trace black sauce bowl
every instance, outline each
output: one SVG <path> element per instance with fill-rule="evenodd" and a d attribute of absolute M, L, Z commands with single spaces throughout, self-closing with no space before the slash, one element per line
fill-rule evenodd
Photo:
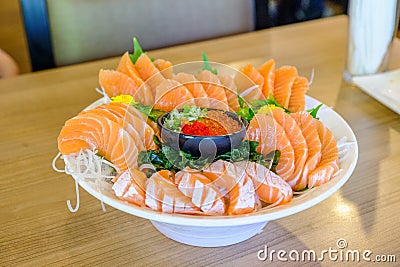
<path fill-rule="evenodd" d="M 240 146 L 246 134 L 247 121 L 238 117 L 238 115 L 232 112 L 210 108 L 207 110 L 217 110 L 223 112 L 230 117 L 238 122 L 241 126 L 240 130 L 225 135 L 211 136 L 203 136 L 183 134 L 169 129 L 163 125 L 164 119 L 168 117 L 170 113 L 165 113 L 158 118 L 157 123 L 159 129 L 162 142 L 176 150 L 181 150 L 192 155 L 194 157 L 208 157 L 217 156 L 228 152 Z"/>

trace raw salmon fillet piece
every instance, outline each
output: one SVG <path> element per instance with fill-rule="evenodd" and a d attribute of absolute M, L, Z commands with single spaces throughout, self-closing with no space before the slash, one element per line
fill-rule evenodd
<path fill-rule="evenodd" d="M 153 96 L 150 91 L 144 85 L 140 86 L 131 78 L 127 75 L 121 72 L 113 70 L 105 70 L 101 69 L 99 73 L 99 83 L 104 89 L 108 96 L 117 96 L 122 94 L 129 95 L 133 96 L 135 100 L 140 102 L 146 105 L 151 105 L 153 102 Z"/>
<path fill-rule="evenodd" d="M 255 162 L 239 162 L 233 164 L 238 165 L 245 165 L 245 169 L 246 173 L 252 180 L 257 194 L 260 199 L 266 203 L 272 206 L 281 205 L 287 203 L 291 201 L 293 197 L 293 192 L 289 184 L 285 181 L 279 176 L 271 171 L 267 168 Z"/>
<path fill-rule="evenodd" d="M 301 179 L 301 175 L 303 168 L 308 156 L 308 150 L 306 141 L 302 133 L 301 128 L 297 124 L 295 120 L 288 114 L 284 112 L 284 110 L 280 108 L 275 108 L 277 109 L 273 109 L 271 113 L 276 122 L 281 125 L 285 132 L 289 140 L 294 152 L 294 173 L 285 179 L 289 184 L 293 188 L 302 181 Z"/>
<path fill-rule="evenodd" d="M 265 98 L 269 98 L 270 94 L 272 94 L 274 89 L 275 71 L 275 62 L 273 59 L 269 59 L 271 60 L 266 61 L 258 70 L 261 75 L 263 76 L 264 80 L 263 86 L 262 88 L 262 92 Z"/>
<path fill-rule="evenodd" d="M 250 102 L 254 100 L 261 100 L 265 99 L 265 98 L 262 92 L 264 81 L 263 77 L 255 67 L 251 64 L 248 64 L 241 68 L 239 73 L 236 74 L 235 79 L 236 84 L 238 92 L 246 101 Z"/>
<path fill-rule="evenodd" d="M 193 96 L 195 105 L 204 108 L 210 107 L 209 103 L 210 103 L 207 93 L 205 91 L 201 82 L 197 80 L 197 79 L 194 75 L 186 73 L 181 72 L 177 74 L 176 75 L 173 79 L 174 80 L 180 83 L 188 89 L 189 91 Z"/>
<path fill-rule="evenodd" d="M 147 181 L 146 194 L 145 204 L 152 209 L 164 212 L 173 213 L 193 214 L 197 214 L 201 213 L 200 209 L 193 204 L 190 198 L 184 195 L 173 182 L 173 173 L 167 170 L 162 170 L 153 174 Z"/>
<path fill-rule="evenodd" d="M 301 111 L 289 114 L 294 118 L 296 122 L 299 126 L 306 141 L 308 149 L 308 156 L 303 168 L 301 175 L 301 181 L 294 186 L 294 190 L 298 191 L 303 189 L 307 186 L 309 173 L 315 169 L 321 158 L 321 149 L 322 145 L 314 122 L 314 118 L 306 111 Z"/>
<path fill-rule="evenodd" d="M 174 80 L 169 79 L 165 79 L 156 89 L 156 94 L 154 108 L 169 112 L 170 111 L 176 108 L 183 108 L 184 104 L 193 105 L 194 103 L 193 96 L 185 86 Z"/>
<path fill-rule="evenodd" d="M 256 201 L 253 182 L 245 173 L 245 169 L 238 168 L 232 163 L 222 160 L 218 160 L 202 171 L 204 175 L 214 182 L 214 183 L 224 195 L 228 197 L 229 203 L 227 213 L 228 215 L 232 215 L 249 213 L 255 210 L 256 206 Z"/>
<path fill-rule="evenodd" d="M 305 95 L 306 93 L 309 89 L 309 83 L 307 78 L 303 77 L 296 77 L 293 84 L 289 101 L 288 108 L 289 111 L 294 112 L 305 110 Z"/>
<path fill-rule="evenodd" d="M 214 74 L 207 70 L 202 70 L 196 77 L 202 84 L 203 87 L 209 99 L 209 106 L 211 107 L 218 108 L 226 110 L 228 106 L 227 96 L 223 87 L 221 84 L 220 80 L 219 80 L 217 75 Z"/>
<path fill-rule="evenodd" d="M 156 93 L 156 89 L 159 84 L 163 81 L 165 80 L 165 78 L 160 72 L 151 60 L 146 53 L 144 53 L 140 55 L 135 64 L 135 67 L 139 74 L 141 79 L 145 81 L 146 85 L 150 87 L 153 97 L 155 97 Z"/>
<path fill-rule="evenodd" d="M 140 140 L 136 140 L 125 130 L 117 123 L 105 117 L 94 114 L 81 114 L 67 121 L 65 125 L 62 129 L 58 138 L 58 145 L 60 153 L 64 155 L 67 155 L 78 152 L 85 149 L 89 149 L 93 151 L 98 151 L 98 154 L 103 156 L 117 167 L 121 172 L 129 168 L 137 168 L 137 163 L 138 151 L 137 143 L 140 143 Z"/>
<path fill-rule="evenodd" d="M 336 144 L 336 140 L 330 130 L 320 121 L 314 118 L 314 122 L 322 145 L 321 152 L 321 159 L 319 163 L 313 171 L 311 171 L 308 177 L 308 187 L 311 188 L 318 186 L 327 182 L 339 171 L 338 149 Z"/>
<path fill-rule="evenodd" d="M 175 178 L 175 184 L 177 184 L 180 191 L 186 196 L 191 198 L 192 202 L 195 206 L 200 208 L 205 214 L 210 215 L 223 215 L 226 211 L 226 205 L 223 196 L 218 188 L 212 181 L 199 171 L 186 167 L 186 168 L 176 173 Z"/>
<path fill-rule="evenodd" d="M 259 146 L 257 148 L 257 152 L 267 155 L 274 150 L 279 150 L 281 154 L 279 162 L 276 168 L 277 174 L 285 180 L 289 179 L 293 173 L 295 169 L 295 157 L 294 150 L 284 130 L 280 124 L 276 122 L 274 118 L 268 115 L 264 114 L 256 114 L 250 122 L 247 131 L 247 139 L 259 142 Z"/>
<path fill-rule="evenodd" d="M 291 95 L 292 87 L 295 80 L 298 75 L 297 69 L 295 67 L 291 66 L 283 66 L 282 68 L 276 69 L 275 74 L 274 86 L 273 95 L 277 102 L 281 105 L 286 108 L 288 108 L 289 104 L 289 100 Z"/>
<path fill-rule="evenodd" d="M 129 169 L 125 171 L 120 173 L 112 180 L 115 183 L 112 187 L 116 196 L 121 199 L 130 203 L 134 204 L 138 206 L 145 206 L 145 194 L 147 179 L 146 175 L 142 172 L 136 169 Z"/>

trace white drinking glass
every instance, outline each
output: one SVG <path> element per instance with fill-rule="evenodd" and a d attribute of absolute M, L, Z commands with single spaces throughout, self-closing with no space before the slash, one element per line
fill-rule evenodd
<path fill-rule="evenodd" d="M 350 0 L 348 9 L 349 21 L 348 49 L 347 54 L 347 58 L 344 76 L 347 80 L 351 81 L 352 77 L 359 76 L 369 75 L 387 71 L 391 54 L 392 46 L 395 41 L 399 22 L 399 12 L 400 0 Z"/>

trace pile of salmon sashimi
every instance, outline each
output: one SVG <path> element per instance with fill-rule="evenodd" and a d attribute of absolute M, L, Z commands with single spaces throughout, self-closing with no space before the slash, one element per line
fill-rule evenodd
<path fill-rule="evenodd" d="M 336 140 L 328 128 L 315 116 L 316 111 L 305 111 L 305 95 L 309 87 L 308 79 L 299 75 L 295 66 L 285 66 L 276 68 L 274 59 L 269 60 L 257 68 L 250 63 L 231 76 L 218 69 L 213 69 L 204 55 L 204 67 L 193 73 L 175 72 L 171 62 L 161 59 L 152 60 L 136 43 L 133 55 L 125 52 L 115 70 L 100 70 L 99 82 L 104 94 L 103 103 L 91 109 L 82 111 L 76 116 L 66 121 L 58 137 L 59 154 L 65 162 L 65 172 L 73 175 L 77 184 L 80 179 L 100 180 L 107 184 L 116 197 L 130 204 L 163 212 L 200 215 L 233 215 L 250 213 L 261 209 L 289 203 L 297 192 L 304 192 L 327 182 L 337 174 L 340 168 Z M 198 168 L 191 165 L 191 156 L 176 150 L 183 164 L 178 167 L 168 164 L 167 148 L 161 138 L 156 122 L 158 115 L 186 106 L 192 106 L 230 111 L 247 120 L 246 136 L 243 141 L 252 144 L 254 151 L 250 151 L 243 159 L 233 157 L 233 152 L 211 161 Z M 148 155 L 158 155 L 163 162 L 155 166 L 156 160 Z M 271 153 L 278 156 L 270 160 Z"/>

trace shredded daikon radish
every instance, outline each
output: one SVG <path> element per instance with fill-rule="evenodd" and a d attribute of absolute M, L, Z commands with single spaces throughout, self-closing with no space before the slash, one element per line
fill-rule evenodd
<path fill-rule="evenodd" d="M 103 158 L 96 155 L 96 151 L 85 150 L 79 152 L 68 155 L 60 155 L 60 152 L 53 160 L 53 169 L 59 172 L 64 172 L 71 175 L 75 178 L 76 204 L 75 208 L 72 207 L 70 200 L 67 200 L 67 204 L 68 208 L 71 212 L 76 212 L 79 208 L 80 201 L 79 190 L 79 181 L 82 179 L 94 179 L 97 191 L 99 192 L 101 203 L 103 211 L 105 211 L 105 208 L 100 184 L 98 183 L 107 179 L 111 179 L 115 177 L 115 171 L 119 171 L 117 167 L 108 161 Z M 65 163 L 65 170 L 59 170 L 55 165 L 55 163 L 58 158 L 62 158 Z"/>
<path fill-rule="evenodd" d="M 56 165 L 56 161 L 60 158 L 61 158 L 61 153 L 59 152 L 54 158 L 52 162 L 52 166 L 53 170 L 55 170 L 57 172 L 61 172 L 61 173 L 65 172 L 65 169 L 58 169 Z"/>
<path fill-rule="evenodd" d="M 338 153 L 339 159 L 339 163 L 342 163 L 348 157 L 349 153 L 348 153 L 351 147 L 352 146 L 356 143 L 354 142 L 347 142 L 347 137 L 345 136 L 337 140 Z"/>
<path fill-rule="evenodd" d="M 308 85 L 310 85 L 308 86 L 312 85 L 314 78 L 314 71 L 315 73 L 314 67 L 311 72 L 311 73 Z"/>
<path fill-rule="evenodd" d="M 97 93 L 101 94 L 103 97 L 104 103 L 106 104 L 111 102 L 111 99 L 110 98 L 105 91 L 103 87 L 99 88 L 101 89 L 97 88 L 95 89 Z"/>
<path fill-rule="evenodd" d="M 241 93 L 240 94 L 241 97 L 244 97 L 249 94 L 254 90 L 259 88 L 259 87 L 258 85 L 254 85 L 252 86 L 249 88 L 248 88 Z"/>
<path fill-rule="evenodd" d="M 349 13 L 350 20 L 347 71 L 352 75 L 361 75 L 372 74 L 378 72 L 381 65 L 392 41 L 396 25 L 396 10 L 397 0 L 386 0 L 382 1 L 370 0 L 350 0 Z"/>

